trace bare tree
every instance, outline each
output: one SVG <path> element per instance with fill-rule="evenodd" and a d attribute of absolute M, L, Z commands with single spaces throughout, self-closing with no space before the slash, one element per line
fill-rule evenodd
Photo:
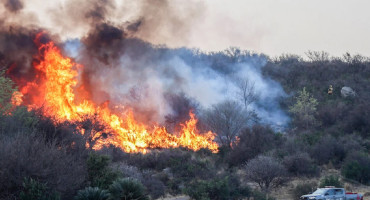
<path fill-rule="evenodd" d="M 323 63 L 324 62 L 330 61 L 329 54 L 329 53 L 322 51 L 309 51 L 305 53 L 308 58 L 313 62 Z"/>
<path fill-rule="evenodd" d="M 267 195 L 267 200 L 271 188 L 275 188 L 280 186 L 284 183 L 286 172 L 286 170 L 283 165 L 278 162 L 275 158 L 266 156 L 258 156 L 258 157 L 251 160 L 247 163 L 245 167 L 246 177 L 250 180 L 258 184 L 258 185 Z"/>
<path fill-rule="evenodd" d="M 236 139 L 235 137 L 239 134 L 241 130 L 247 126 L 248 122 L 251 118 L 252 114 L 244 109 L 242 105 L 235 101 L 227 100 L 215 105 L 211 108 L 205 111 L 203 117 L 206 124 L 211 130 L 217 134 L 217 138 L 221 145 L 225 146 L 230 147 L 232 142 Z"/>
<path fill-rule="evenodd" d="M 247 107 L 257 99 L 258 96 L 257 95 L 255 91 L 255 82 L 251 81 L 247 79 L 238 79 L 237 81 L 237 85 L 239 89 L 239 90 L 237 94 L 243 103 L 246 109 Z"/>

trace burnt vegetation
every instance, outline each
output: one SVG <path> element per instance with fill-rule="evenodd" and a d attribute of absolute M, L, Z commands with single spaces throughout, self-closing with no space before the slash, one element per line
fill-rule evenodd
<path fill-rule="evenodd" d="M 262 69 L 263 75 L 279 82 L 288 95 L 279 102 L 284 111 L 290 115 L 291 123 L 283 129 L 277 129 L 254 118 L 254 113 L 247 109 L 247 100 L 237 97 L 204 110 L 192 99 L 183 94 L 175 96 L 171 94 L 167 96 L 175 112 L 166 118 L 169 130 L 175 122 L 186 120 L 187 113 L 191 108 L 199 115 L 201 128 L 210 128 L 218 134 L 216 138 L 220 146 L 218 153 L 212 153 L 205 148 L 195 152 L 184 148 L 170 149 L 156 149 L 144 154 L 138 153 L 128 154 L 114 147 L 105 147 L 97 152 L 85 146 L 94 142 L 89 136 L 88 132 L 101 130 L 100 123 L 88 118 L 84 125 L 88 131 L 85 135 L 76 134 L 76 126 L 68 123 L 56 124 L 50 119 L 43 117 L 37 110 L 29 111 L 25 107 L 8 108 L 10 89 L 1 92 L 0 141 L 0 199 L 94 199 L 123 199 L 132 191 L 136 199 L 155 199 L 168 195 L 186 194 L 195 199 L 239 199 L 252 196 L 256 199 L 274 198 L 266 196 L 272 189 L 284 185 L 290 178 L 305 177 L 320 177 L 322 170 L 330 168 L 339 170 L 344 178 L 361 184 L 370 185 L 370 66 L 370 60 L 363 56 L 346 53 L 342 58 L 331 58 L 326 52 L 307 52 L 308 61 L 296 55 L 284 55 L 270 60 L 265 56 L 242 51 L 236 48 L 232 48 L 227 51 L 205 54 L 185 49 L 177 49 L 183 57 L 190 56 L 198 57 L 198 61 L 188 64 L 198 67 L 203 63 L 207 63 L 221 73 L 232 74 L 234 64 L 246 60 L 251 63 L 257 60 L 267 59 L 266 64 Z M 304 185 L 298 185 L 293 192 L 296 197 L 319 185 L 311 182 Z M 342 96 L 341 89 L 345 86 L 351 87 L 357 94 L 353 96 Z M 341 186 L 340 180 L 336 177 L 324 177 L 323 182 Z M 1 82 L 2 86 L 9 85 L 6 74 L 2 73 Z M 7 1 L 15 11 L 19 6 L 16 1 Z M 8 66 L 7 60 L 11 58 L 2 57 L 2 63 Z M 333 86 L 333 94 L 328 94 L 329 85 Z M 99 58 L 103 62 L 107 61 L 104 54 Z M 99 54 L 103 53 L 92 49 L 92 53 Z M 248 183 L 253 183 L 258 187 L 251 187 Z"/>

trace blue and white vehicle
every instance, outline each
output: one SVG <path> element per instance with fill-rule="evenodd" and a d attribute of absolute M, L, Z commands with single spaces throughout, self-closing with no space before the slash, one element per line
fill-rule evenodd
<path fill-rule="evenodd" d="M 300 197 L 300 200 L 363 200 L 363 195 L 356 193 L 346 193 L 344 189 L 345 188 L 337 188 L 331 187 L 327 187 L 325 188 L 319 188 L 314 192 L 311 194 L 304 195 Z"/>

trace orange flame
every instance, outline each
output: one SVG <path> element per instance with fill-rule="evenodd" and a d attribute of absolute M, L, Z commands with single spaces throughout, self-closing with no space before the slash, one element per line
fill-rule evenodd
<path fill-rule="evenodd" d="M 156 148 L 165 148 L 184 147 L 195 150 L 203 148 L 208 148 L 213 152 L 217 152 L 218 146 L 214 141 L 215 134 L 211 132 L 200 134 L 196 127 L 197 121 L 194 114 L 190 111 L 190 118 L 182 127 L 181 132 L 176 135 L 168 133 L 164 127 L 152 126 L 137 122 L 134 117 L 133 111 L 128 112 L 122 116 L 113 113 L 107 104 L 99 106 L 86 99 L 79 103 L 76 100 L 74 91 L 79 84 L 78 77 L 78 70 L 84 66 L 78 65 L 68 58 L 63 57 L 58 48 L 51 42 L 44 44 L 40 44 L 39 50 L 41 54 L 39 58 L 40 63 L 34 65 L 35 69 L 38 70 L 37 80 L 28 83 L 19 89 L 23 96 L 27 96 L 31 101 L 26 106 L 30 109 L 43 108 L 44 115 L 53 118 L 56 124 L 67 121 L 74 122 L 82 122 L 86 117 L 90 118 L 95 117 L 97 121 L 103 125 L 103 130 L 93 133 L 92 139 L 96 140 L 93 149 L 100 149 L 105 146 L 109 145 L 113 145 L 122 149 L 127 152 L 141 152 L 145 153 L 147 149 Z M 82 135 L 86 132 L 81 126 L 78 129 Z M 21 102 L 21 95 L 17 95 L 17 102 Z M 110 133 L 106 138 L 102 137 L 104 133 Z M 79 96 L 78 99 L 85 99 Z M 85 145 L 89 147 L 90 143 Z"/>

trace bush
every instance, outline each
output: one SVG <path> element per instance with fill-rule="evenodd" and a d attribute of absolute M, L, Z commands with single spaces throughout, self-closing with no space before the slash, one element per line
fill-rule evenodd
<path fill-rule="evenodd" d="M 61 198 L 60 197 L 57 193 L 53 192 L 50 192 L 49 189 L 46 184 L 41 183 L 31 178 L 25 178 L 23 184 L 23 189 L 20 194 L 20 200 L 58 200 Z"/>
<path fill-rule="evenodd" d="M 212 176 L 215 172 L 215 168 L 211 158 L 203 158 L 202 159 L 203 155 L 197 153 L 186 149 L 179 148 L 177 149 L 164 149 L 160 151 L 154 151 L 150 153 L 144 155 L 140 154 L 134 154 L 127 158 L 126 162 L 130 165 L 135 166 L 141 169 L 148 169 L 152 170 L 161 171 L 165 169 L 170 169 L 171 173 L 176 177 L 186 181 L 196 178 L 204 179 Z"/>
<path fill-rule="evenodd" d="M 289 173 L 296 176 L 315 176 L 319 174 L 319 172 L 318 167 L 314 165 L 311 159 L 307 153 L 296 153 L 296 154 L 284 157 L 283 164 L 285 166 Z"/>
<path fill-rule="evenodd" d="M 62 194 L 62 199 L 69 199 L 73 198 L 75 191 L 83 185 L 85 181 L 86 170 L 84 160 L 77 155 L 67 153 L 64 147 L 57 145 L 53 142 L 45 143 L 44 138 L 41 138 L 32 134 L 22 134 L 20 133 L 9 136 L 0 137 L 0 196 L 8 196 L 20 193 L 24 177 L 37 178 L 38 181 L 42 183 L 47 183 L 51 190 L 54 190 Z"/>
<path fill-rule="evenodd" d="M 259 156 L 251 160 L 246 164 L 244 168 L 246 176 L 248 179 L 258 184 L 262 191 L 269 193 L 271 188 L 276 188 L 284 184 L 286 180 L 286 169 L 279 161 L 272 157 L 264 156 Z"/>
<path fill-rule="evenodd" d="M 353 153 L 348 155 L 344 164 L 341 171 L 342 175 L 347 178 L 350 179 L 357 181 L 363 184 L 370 184 L 370 159 L 369 155 L 364 153 L 359 152 L 355 152 Z"/>
<path fill-rule="evenodd" d="M 37 128 L 39 120 L 38 118 L 33 111 L 28 111 L 26 107 L 20 106 L 15 108 L 14 109 L 11 115 L 5 115 L 0 117 L 0 133 L 4 134 L 5 135 L 12 135 L 12 134 L 21 132 L 24 133 L 33 133 L 37 132 Z"/>
<path fill-rule="evenodd" d="M 105 190 L 103 190 L 97 187 L 88 187 L 84 189 L 79 191 L 78 192 L 77 197 L 76 195 L 75 200 L 107 200 L 109 197 L 109 193 Z"/>
<path fill-rule="evenodd" d="M 100 155 L 96 153 L 91 153 L 88 158 L 87 161 L 88 181 L 89 181 L 91 186 L 93 187 L 97 187 L 105 189 L 107 189 L 113 182 L 115 180 L 119 177 L 119 173 L 109 168 L 110 160 L 109 156 L 104 155 Z"/>
<path fill-rule="evenodd" d="M 229 183 L 228 177 L 226 177 L 221 179 L 219 178 L 208 180 L 201 180 L 192 182 L 189 186 L 185 188 L 184 192 L 188 195 L 193 199 L 198 200 L 218 200 L 239 199 L 247 196 L 251 193 L 248 188 L 234 187 L 231 185 Z"/>
<path fill-rule="evenodd" d="M 262 153 L 270 150 L 276 146 L 278 142 L 278 135 L 275 134 L 271 128 L 259 125 L 256 125 L 251 128 L 246 128 L 248 129 L 243 130 L 239 137 L 239 141 L 235 147 L 230 151 L 228 155 L 226 155 L 226 159 L 230 166 L 235 166 L 240 165 Z"/>
<path fill-rule="evenodd" d="M 113 182 L 111 186 L 109 187 L 110 199 L 113 200 L 147 200 L 149 199 L 145 193 L 145 189 L 143 185 L 139 182 L 136 180 L 129 178 L 122 178 L 124 179 L 119 179 Z"/>
<path fill-rule="evenodd" d="M 326 186 L 332 186 L 340 188 L 344 187 L 343 186 L 338 176 L 330 175 L 325 177 L 320 181 L 320 183 L 319 187 L 322 188 Z"/>
<path fill-rule="evenodd" d="M 294 199 L 298 199 L 303 195 L 312 193 L 316 188 L 317 187 L 317 183 L 313 182 L 307 182 L 309 183 L 298 184 L 294 189 L 292 193 L 293 200 Z"/>
<path fill-rule="evenodd" d="M 138 180 L 146 187 L 148 194 L 152 197 L 150 198 L 156 199 L 164 195 L 165 193 L 165 186 L 163 182 L 158 178 L 158 175 L 163 175 L 161 174 L 156 174 L 152 171 L 148 170 L 141 171 L 136 167 L 128 165 L 125 163 L 116 163 L 116 168 L 122 175 L 122 176 L 126 178 L 126 177 Z"/>

